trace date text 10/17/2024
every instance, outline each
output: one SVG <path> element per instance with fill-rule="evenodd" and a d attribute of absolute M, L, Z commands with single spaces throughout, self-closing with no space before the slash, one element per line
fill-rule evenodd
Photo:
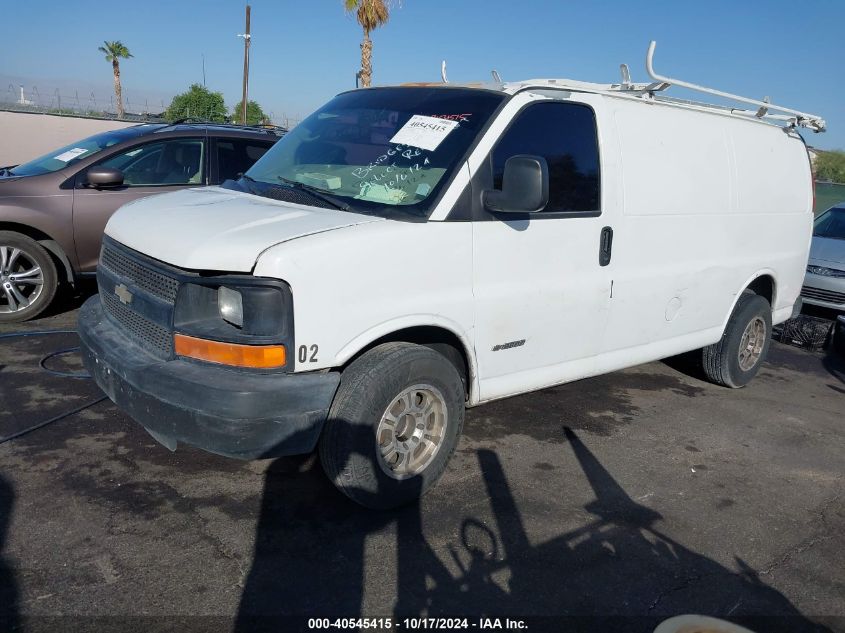
<path fill-rule="evenodd" d="M 402 618 L 388 618 L 308 618 L 308 630 L 371 630 L 375 631 L 390 630 L 507 630 L 524 630 L 528 628 L 526 621 L 518 619 L 481 617 L 476 619 L 463 618 L 423 617 Z"/>

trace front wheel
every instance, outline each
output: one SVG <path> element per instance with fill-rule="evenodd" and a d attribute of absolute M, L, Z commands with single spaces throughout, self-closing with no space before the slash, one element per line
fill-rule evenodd
<path fill-rule="evenodd" d="M 720 341 L 702 349 L 703 368 L 708 380 L 714 383 L 733 388 L 743 387 L 749 383 L 757 373 L 766 357 L 769 348 L 772 330 L 771 307 L 768 301 L 761 296 L 750 293 L 744 293 L 736 304 Z"/>
<path fill-rule="evenodd" d="M 38 316 L 51 302 L 56 292 L 58 281 L 56 267 L 49 253 L 38 243 L 25 235 L 8 231 L 0 231 L 0 322 L 22 322 Z"/>
<path fill-rule="evenodd" d="M 393 508 L 415 501 L 435 484 L 442 474 L 458 442 L 464 419 L 465 392 L 462 380 L 453 364 L 441 354 L 424 346 L 398 342 L 378 345 L 354 361 L 344 372 L 320 440 L 319 453 L 324 470 L 339 490 L 358 503 L 371 508 Z"/>

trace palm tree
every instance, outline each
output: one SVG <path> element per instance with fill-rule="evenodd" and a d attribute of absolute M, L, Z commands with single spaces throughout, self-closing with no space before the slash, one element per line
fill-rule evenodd
<path fill-rule="evenodd" d="M 124 114 L 120 76 L 119 58 L 125 59 L 133 57 L 129 50 L 120 40 L 111 42 L 105 41 L 103 46 L 98 47 L 99 51 L 105 54 L 105 59 L 112 63 L 114 79 L 114 87 L 117 105 L 117 112 L 118 118 L 123 118 Z"/>
<path fill-rule="evenodd" d="M 361 46 L 361 67 L 360 74 L 362 87 L 367 87 L 371 86 L 372 72 L 372 42 L 369 36 L 371 31 L 387 23 L 389 19 L 391 0 L 344 0 L 345 9 L 349 13 L 355 12 L 357 21 L 363 29 L 364 37 Z"/>

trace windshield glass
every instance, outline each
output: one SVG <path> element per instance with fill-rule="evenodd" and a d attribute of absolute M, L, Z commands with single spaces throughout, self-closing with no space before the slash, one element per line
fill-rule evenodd
<path fill-rule="evenodd" d="M 376 214 L 388 217 L 403 213 L 426 217 L 439 192 L 482 128 L 504 98 L 503 94 L 485 90 L 442 87 L 401 87 L 370 89 L 341 94 L 306 119 L 274 145 L 245 175 L 256 181 L 278 186 L 306 187 L 329 195 L 351 211 Z"/>
<path fill-rule="evenodd" d="M 845 239 L 845 208 L 841 207 L 834 207 L 825 212 L 815 221 L 813 234 L 820 237 L 836 239 Z"/>
<path fill-rule="evenodd" d="M 54 172 L 76 163 L 104 149 L 148 132 L 150 126 L 142 125 L 101 133 L 73 143 L 59 149 L 54 150 L 38 158 L 8 170 L 8 174 L 12 176 L 34 176 Z"/>

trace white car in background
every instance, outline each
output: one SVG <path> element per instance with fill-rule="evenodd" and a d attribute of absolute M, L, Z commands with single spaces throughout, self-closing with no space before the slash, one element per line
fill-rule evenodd
<path fill-rule="evenodd" d="M 814 225 L 813 235 L 807 270 L 801 295 L 805 303 L 845 312 L 845 204 L 841 204 L 829 209 L 818 217 Z"/>

